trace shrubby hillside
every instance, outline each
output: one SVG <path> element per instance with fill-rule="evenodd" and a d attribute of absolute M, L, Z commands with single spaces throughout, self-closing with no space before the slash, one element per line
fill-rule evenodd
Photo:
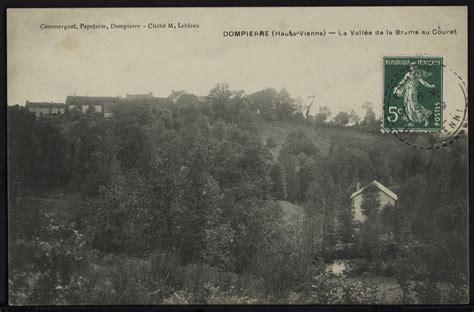
<path fill-rule="evenodd" d="M 467 299 L 468 267 L 467 142 L 462 139 L 447 147 L 432 151 L 422 151 L 402 145 L 394 135 L 380 133 L 380 125 L 370 105 L 366 105 L 366 115 L 358 117 L 354 112 L 339 112 L 332 120 L 330 110 L 323 106 L 315 116 L 310 116 L 299 100 L 293 98 L 284 90 L 267 89 L 248 95 L 220 83 L 203 101 L 192 95 L 182 97 L 177 103 L 158 106 L 144 103 L 117 105 L 111 118 L 89 113 L 37 119 L 23 107 L 10 107 L 8 111 L 9 234 L 10 294 L 11 304 L 138 304 L 339 303 L 459 303 Z M 369 220 L 362 225 L 354 224 L 349 199 L 359 181 L 363 185 L 375 179 L 398 194 L 399 201 L 378 214 L 370 211 L 376 200 L 368 196 L 362 203 Z M 351 272 L 338 277 L 326 268 L 336 259 L 349 259 L 353 263 Z"/>

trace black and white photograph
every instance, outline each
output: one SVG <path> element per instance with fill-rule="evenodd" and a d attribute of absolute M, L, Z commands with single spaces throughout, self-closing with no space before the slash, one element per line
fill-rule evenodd
<path fill-rule="evenodd" d="M 7 23 L 8 299 L 11 306 L 120 305 L 216 305 L 465 304 L 469 302 L 468 112 L 467 89 L 468 61 L 468 11 L 466 6 L 401 7 L 84 8 L 7 9 Z"/>

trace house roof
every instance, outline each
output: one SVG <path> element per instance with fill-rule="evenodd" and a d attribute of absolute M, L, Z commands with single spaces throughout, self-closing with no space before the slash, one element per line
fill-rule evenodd
<path fill-rule="evenodd" d="M 170 104 L 174 103 L 169 99 L 167 98 L 155 97 L 134 97 L 130 98 L 123 99 L 122 103 L 141 104 L 162 105 Z"/>
<path fill-rule="evenodd" d="M 25 105 L 25 107 L 29 107 L 48 108 L 64 108 L 66 104 L 62 103 L 44 102 L 31 102 L 27 101 Z"/>
<path fill-rule="evenodd" d="M 66 99 L 66 105 L 101 105 L 114 103 L 118 103 L 121 99 L 120 97 L 95 96 L 94 96 L 67 96 Z"/>
<path fill-rule="evenodd" d="M 207 96 L 199 96 L 201 95 L 197 96 L 198 100 L 198 101 L 202 102 L 206 102 L 207 98 Z"/>
<path fill-rule="evenodd" d="M 126 98 L 120 97 L 113 97 L 101 96 L 97 97 L 93 96 L 66 96 L 66 105 L 101 105 L 105 106 L 117 104 L 122 103 L 144 104 L 161 105 L 172 104 L 173 102 L 168 98 L 155 97 L 150 93 L 148 94 L 133 95 L 127 94 Z"/>
<path fill-rule="evenodd" d="M 374 180 L 362 188 L 355 192 L 350 196 L 351 199 L 365 191 L 367 188 L 373 185 L 377 187 L 378 189 L 386 194 L 395 200 L 399 199 L 398 198 L 396 194 L 380 183 L 375 180 Z"/>
<path fill-rule="evenodd" d="M 183 90 L 179 90 L 179 91 L 172 90 L 171 94 L 167 97 L 175 103 L 177 102 L 182 95 L 187 94 L 187 92 Z"/>
<path fill-rule="evenodd" d="M 154 93 L 150 92 L 146 94 L 126 94 L 126 99 L 143 99 L 154 98 L 153 94 Z"/>

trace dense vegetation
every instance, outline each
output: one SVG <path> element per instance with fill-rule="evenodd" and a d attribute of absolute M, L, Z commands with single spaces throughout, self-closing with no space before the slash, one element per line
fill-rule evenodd
<path fill-rule="evenodd" d="M 392 135 L 379 133 L 379 123 L 369 103 L 365 105 L 366 115 L 361 118 L 354 112 L 340 112 L 332 120 L 330 110 L 324 106 L 315 117 L 307 114 L 299 101 L 283 90 L 267 89 L 248 95 L 222 84 L 210 91 L 205 103 L 190 95 L 182 96 L 175 105 L 159 107 L 145 104 L 119 105 L 110 119 L 91 113 L 37 119 L 22 107 L 10 107 L 8 113 L 9 234 L 10 297 L 13 304 L 126 304 L 237 303 L 411 303 L 464 302 L 467 297 L 467 226 L 467 152 L 465 139 L 435 151 L 421 151 L 402 145 Z M 359 181 L 364 185 L 374 179 L 391 188 L 400 197 L 396 204 L 376 213 L 377 198 L 368 191 L 362 204 L 368 221 L 360 226 L 354 225 L 349 198 Z M 354 269 L 344 276 L 335 276 L 326 268 L 334 259 L 354 259 Z M 303 210 L 304 222 L 296 225 L 284 219 L 289 201 Z"/>

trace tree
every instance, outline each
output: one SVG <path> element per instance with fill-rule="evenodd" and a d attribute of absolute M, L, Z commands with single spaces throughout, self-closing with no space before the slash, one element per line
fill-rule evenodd
<path fill-rule="evenodd" d="M 376 215 L 380 206 L 379 193 L 379 191 L 377 187 L 373 185 L 371 185 L 365 189 L 362 196 L 361 208 L 362 212 L 366 215 L 367 218 Z"/>
<path fill-rule="evenodd" d="M 352 109 L 350 112 L 349 117 L 349 122 L 353 125 L 358 125 L 360 121 L 360 118 L 355 111 L 355 110 Z"/>
<path fill-rule="evenodd" d="M 275 113 L 278 120 L 291 120 L 294 113 L 296 112 L 297 108 L 297 102 L 293 99 L 291 97 L 287 90 L 283 88 L 280 91 L 277 95 L 275 99 Z"/>
<path fill-rule="evenodd" d="M 359 234 L 359 245 L 360 251 L 370 259 L 374 260 L 374 269 L 377 274 L 381 270 L 382 264 L 385 259 L 387 243 L 388 243 L 387 236 L 388 238 L 389 231 L 384 224 L 381 219 L 379 194 L 378 192 L 378 188 L 372 185 L 365 189 L 362 199 L 361 209 L 366 216 L 365 221 L 360 225 Z"/>
<path fill-rule="evenodd" d="M 282 153 L 286 153 L 290 155 L 297 155 L 302 153 L 308 156 L 312 156 L 317 155 L 319 151 L 312 139 L 307 131 L 302 130 L 299 130 L 289 133 L 286 140 L 282 147 Z"/>
<path fill-rule="evenodd" d="M 66 184 L 69 178 L 67 164 L 66 165 L 68 144 L 61 132 L 60 128 L 44 119 L 35 120 L 35 115 L 24 108 L 18 107 L 8 108 L 8 148 L 9 170 L 9 186 L 13 192 L 26 188 L 37 190 L 42 187 L 57 187 Z"/>
<path fill-rule="evenodd" d="M 66 129 L 63 136 L 67 139 L 65 160 L 67 163 L 66 171 L 70 174 L 69 185 L 70 188 L 84 193 L 84 195 L 94 197 L 98 195 L 99 187 L 107 183 L 109 176 L 109 171 L 112 158 L 118 158 L 121 140 L 115 135 L 115 129 L 111 127 L 111 123 L 102 118 L 90 118 L 86 115 L 79 115 L 76 122 Z"/>
<path fill-rule="evenodd" d="M 22 219 L 21 226 L 27 228 L 36 228 L 35 237 L 11 238 L 9 246 L 10 276 L 9 282 L 10 298 L 12 303 L 20 305 L 28 304 L 45 305 L 56 304 L 60 305 L 71 304 L 75 292 L 70 290 L 77 286 L 85 274 L 87 265 L 84 235 L 75 229 L 73 224 L 66 220 L 54 217 L 50 214 L 42 213 L 32 217 L 31 212 L 28 217 Z M 29 208 L 35 202 L 29 202 Z"/>
<path fill-rule="evenodd" d="M 336 215 L 337 197 L 338 196 L 332 175 L 327 172 L 325 172 L 320 175 L 314 177 L 306 191 L 306 196 L 305 211 L 309 220 L 308 241 L 308 252 L 312 254 L 314 241 L 315 231 L 320 231 L 321 246 L 320 246 L 323 256 L 327 256 L 332 250 L 336 242 L 335 219 Z M 319 227 L 315 228 L 315 225 L 318 220 Z"/>
<path fill-rule="evenodd" d="M 348 124 L 350 119 L 350 117 L 348 113 L 346 112 L 339 112 L 334 119 L 334 123 L 338 124 L 339 125 L 343 125 L 343 126 Z"/>
<path fill-rule="evenodd" d="M 287 195 L 286 180 L 284 168 L 280 162 L 277 162 L 273 163 L 270 169 L 270 176 L 272 183 L 272 193 L 274 198 L 276 199 L 285 200 L 287 199 Z"/>
<path fill-rule="evenodd" d="M 320 125 L 322 124 L 330 118 L 331 113 L 330 109 L 326 106 L 324 106 L 320 108 L 318 114 L 315 115 L 314 120 L 314 121 L 316 125 Z"/>
<path fill-rule="evenodd" d="M 19 195 L 24 192 L 24 188 L 28 188 L 34 186 L 37 178 L 36 174 L 37 148 L 38 141 L 37 132 L 38 125 L 34 114 L 30 112 L 25 108 L 17 106 L 7 108 L 8 115 L 7 124 L 8 135 L 7 140 L 8 172 L 9 179 L 8 180 L 10 196 L 17 194 Z"/>
<path fill-rule="evenodd" d="M 378 127 L 378 124 L 377 119 L 375 113 L 373 109 L 373 104 L 369 102 L 368 102 L 363 105 L 364 110 L 365 109 L 366 109 L 366 113 L 361 123 L 361 125 L 362 125 L 370 129 L 374 129 Z"/>
<path fill-rule="evenodd" d="M 309 185 L 311 181 L 313 172 L 316 166 L 315 162 L 315 158 L 319 155 L 319 151 L 312 139 L 307 132 L 300 130 L 289 133 L 286 141 L 283 145 L 280 155 L 279 160 L 284 167 L 287 185 L 288 199 L 295 203 L 300 203 L 304 202 L 306 195 L 306 189 Z"/>
<path fill-rule="evenodd" d="M 209 92 L 208 99 L 211 104 L 212 109 L 214 114 L 214 118 L 217 119 L 221 118 L 226 120 L 227 108 L 228 102 L 232 95 L 230 88 L 228 83 L 220 83 Z"/>
<path fill-rule="evenodd" d="M 276 119 L 275 113 L 274 109 L 276 100 L 278 93 L 274 88 L 268 88 L 263 90 L 253 93 L 249 95 L 249 99 L 251 108 L 266 121 L 271 121 Z"/>
<path fill-rule="evenodd" d="M 321 200 L 323 211 L 322 243 L 322 253 L 326 255 L 328 247 L 332 248 L 335 242 L 334 231 L 335 230 L 334 226 L 335 208 L 334 204 L 335 202 L 334 197 L 334 193 L 330 193 L 334 188 L 334 182 L 331 176 L 329 176 L 325 185 L 324 192 Z"/>
<path fill-rule="evenodd" d="M 96 113 L 96 109 L 95 105 L 89 105 L 85 113 L 87 115 L 95 114 Z"/>
<path fill-rule="evenodd" d="M 96 207 L 92 212 L 89 231 L 93 237 L 92 242 L 92 246 L 104 252 L 111 253 L 124 253 L 142 255 L 150 251 L 153 239 L 150 235 L 153 227 L 161 222 L 155 223 L 153 219 L 152 210 L 153 203 L 151 190 L 148 184 L 135 170 L 125 171 L 118 164 L 114 162 L 110 182 L 101 189 L 99 197 L 90 202 Z"/>
<path fill-rule="evenodd" d="M 345 201 L 344 200 L 337 218 L 338 220 L 338 224 L 337 233 L 339 241 L 345 245 L 347 251 L 349 244 L 353 242 L 355 233 L 354 228 L 354 218 L 350 203 Z"/>
<path fill-rule="evenodd" d="M 39 138 L 36 156 L 38 160 L 37 166 L 39 177 L 38 182 L 44 183 L 44 186 L 60 186 L 67 183 L 67 175 L 66 158 L 67 142 L 61 134 L 59 129 L 46 122 L 39 123 L 38 134 Z"/>

